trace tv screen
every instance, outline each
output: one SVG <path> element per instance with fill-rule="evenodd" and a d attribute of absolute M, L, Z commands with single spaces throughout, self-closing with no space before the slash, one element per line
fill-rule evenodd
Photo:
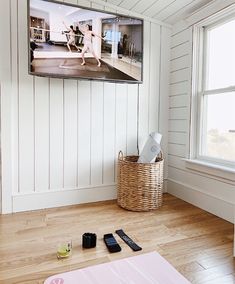
<path fill-rule="evenodd" d="M 143 21 L 139 19 L 107 12 L 54 1 L 40 0 L 28 0 L 28 22 L 29 44 L 29 73 L 34 75 L 60 78 L 77 78 L 95 80 L 105 80 L 119 82 L 123 82 L 138 83 L 142 82 L 143 58 Z"/>

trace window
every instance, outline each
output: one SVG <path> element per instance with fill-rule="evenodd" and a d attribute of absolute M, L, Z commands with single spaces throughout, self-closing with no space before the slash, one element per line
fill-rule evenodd
<path fill-rule="evenodd" d="M 193 72 L 193 133 L 193 158 L 204 161 L 227 166 L 235 167 L 235 15 L 231 16 L 216 18 L 216 22 L 210 19 L 209 23 L 204 22 L 195 26 L 194 31 L 194 49 Z"/>

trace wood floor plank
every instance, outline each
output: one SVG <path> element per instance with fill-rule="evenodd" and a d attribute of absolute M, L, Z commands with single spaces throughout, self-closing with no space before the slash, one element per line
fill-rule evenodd
<path fill-rule="evenodd" d="M 171 195 L 165 193 L 163 207 L 158 210 L 149 212 L 130 212 L 118 207 L 115 201 L 97 202 L 97 203 L 57 208 L 21 213 L 0 216 L 0 284 L 41 284 L 48 277 L 54 274 L 127 257 L 153 251 L 157 251 L 188 279 L 193 283 L 202 284 L 226 284 L 235 283 L 235 273 L 233 253 L 233 225 L 217 217 Z M 113 233 L 121 227 L 144 249 L 136 254 L 117 236 L 116 237 L 122 248 L 122 253 L 109 254 L 102 239 L 104 233 Z M 57 244 L 68 240 L 73 240 L 73 253 L 70 258 L 62 261 L 57 260 L 56 255 Z M 81 235 L 87 231 L 96 232 L 98 239 L 96 248 L 84 251 L 81 246 Z"/>
<path fill-rule="evenodd" d="M 230 284 L 235 283 L 235 276 L 234 274 L 230 274 L 222 277 L 219 277 L 219 278 L 204 282 L 206 283 L 204 284 Z"/>

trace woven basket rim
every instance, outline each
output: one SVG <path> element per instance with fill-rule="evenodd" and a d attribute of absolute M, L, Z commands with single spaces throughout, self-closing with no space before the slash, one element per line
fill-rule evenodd
<path fill-rule="evenodd" d="M 118 161 L 123 162 L 135 164 L 147 165 L 151 165 L 156 164 L 160 162 L 163 162 L 164 160 L 164 158 L 157 157 L 157 159 L 159 159 L 158 161 L 146 163 L 139 162 L 135 161 L 137 162 L 127 160 L 127 158 L 130 158 L 135 157 L 139 158 L 139 156 L 137 155 L 130 155 L 126 156 L 122 158 L 120 158 L 119 156 Z"/>

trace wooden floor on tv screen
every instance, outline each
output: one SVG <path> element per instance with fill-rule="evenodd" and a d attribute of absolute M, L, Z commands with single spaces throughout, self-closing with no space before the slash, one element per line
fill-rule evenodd
<path fill-rule="evenodd" d="M 131 256 L 144 252 L 157 251 L 192 283 L 222 284 L 235 283 L 235 263 L 232 255 L 233 245 L 233 225 L 219 218 L 168 194 L 164 195 L 164 206 L 160 209 L 152 212 L 138 213 L 126 211 L 118 207 L 114 201 L 44 210 L 0 216 L 0 282 L 5 284 L 12 283 L 42 283 L 48 277 L 55 274 Z M 103 233 L 112 233 L 121 228 L 143 248 L 142 252 L 134 253 L 119 237 L 114 234 L 122 248 L 121 253 L 109 254 L 102 240 Z M 56 257 L 56 249 L 59 242 L 73 239 L 73 254 L 71 258 L 59 262 Z M 95 232 L 99 237 L 96 249 L 81 250 L 81 235 L 85 232 Z"/>

